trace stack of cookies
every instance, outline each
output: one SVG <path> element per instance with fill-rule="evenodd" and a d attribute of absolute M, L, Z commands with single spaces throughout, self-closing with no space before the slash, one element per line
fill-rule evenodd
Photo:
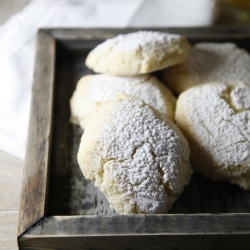
<path fill-rule="evenodd" d="M 86 65 L 97 74 L 85 76 L 79 81 L 70 102 L 71 110 L 71 122 L 80 125 L 84 130 L 78 154 L 78 162 L 85 177 L 93 181 L 98 188 L 104 193 L 112 207 L 120 214 L 131 214 L 166 213 L 189 182 L 192 172 L 190 167 L 189 158 L 194 169 L 212 180 L 221 180 L 236 184 L 246 190 L 250 190 L 250 54 L 231 43 L 200 43 L 191 47 L 184 37 L 160 32 L 141 31 L 109 39 L 92 50 L 86 60 Z M 149 73 L 161 70 L 165 85 Z M 171 90 L 178 96 L 177 102 Z"/>
<path fill-rule="evenodd" d="M 131 214 L 166 213 L 189 182 L 192 172 L 189 161 L 190 151 L 186 140 L 174 122 L 176 99 L 170 90 L 155 77 L 149 73 L 181 63 L 187 60 L 190 48 L 189 44 L 185 38 L 181 36 L 158 32 L 144 31 L 126 34 L 107 40 L 91 51 L 86 60 L 86 65 L 97 74 L 85 76 L 78 82 L 76 89 L 70 101 L 71 111 L 71 122 L 80 125 L 84 130 L 78 154 L 78 162 L 85 177 L 93 181 L 98 188 L 104 193 L 111 206 L 120 214 Z"/>
<path fill-rule="evenodd" d="M 183 64 L 164 70 L 164 79 L 166 82 L 176 94 L 180 94 L 177 103 L 175 116 L 177 124 L 187 139 L 191 150 L 191 162 L 194 169 L 212 180 L 226 181 L 238 185 L 243 189 L 250 190 L 250 56 L 248 52 L 231 43 L 199 43 L 192 47 L 188 60 Z"/>

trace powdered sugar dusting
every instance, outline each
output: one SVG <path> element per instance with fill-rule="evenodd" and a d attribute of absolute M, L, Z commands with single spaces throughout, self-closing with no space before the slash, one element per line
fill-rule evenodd
<path fill-rule="evenodd" d="M 128 50 L 134 50 L 142 48 L 148 49 L 153 47 L 154 48 L 160 46 L 160 47 L 167 46 L 169 47 L 174 43 L 180 39 L 180 35 L 159 32 L 153 31 L 137 31 L 139 32 L 135 32 L 123 35 L 124 34 L 121 34 L 113 38 L 108 39 L 103 43 L 97 46 L 104 47 L 111 47 L 115 50 L 119 51 Z"/>
<path fill-rule="evenodd" d="M 250 94 L 250 88 L 245 87 L 244 84 L 240 83 L 239 86 L 233 89 L 230 94 L 232 105 L 233 105 L 235 110 L 240 111 L 249 110 L 250 108 L 250 100 L 249 102 Z"/>
<path fill-rule="evenodd" d="M 75 123 L 79 123 L 84 129 L 87 120 L 96 113 L 97 104 L 112 99 L 117 94 L 129 94 L 139 98 L 159 112 L 162 118 L 168 117 L 172 120 L 174 120 L 174 113 L 176 100 L 168 88 L 166 87 L 156 78 L 150 75 L 137 76 L 131 77 L 124 77 L 108 75 L 91 75 L 83 77 L 78 83 L 77 87 L 70 102 L 72 118 Z"/>
<path fill-rule="evenodd" d="M 99 114 L 100 116 L 104 115 L 103 119 L 94 117 L 92 121 L 87 125 L 86 132 L 86 137 L 91 131 L 96 122 L 102 122 L 102 127 L 99 135 L 92 149 L 88 149 L 88 155 L 91 155 L 92 162 L 96 169 L 95 179 L 95 183 L 107 197 L 110 203 L 118 213 L 124 214 L 139 213 L 164 213 L 169 209 L 190 179 L 191 171 L 189 163 L 189 151 L 188 144 L 175 125 L 170 121 L 165 122 L 158 118 L 150 108 L 150 107 L 138 99 L 131 96 L 118 96 L 115 101 L 101 107 Z M 85 175 L 88 179 L 88 171 L 83 169 L 85 168 L 79 159 L 79 163 L 82 168 Z M 85 146 L 81 145 L 79 155 Z M 85 142 L 83 134 L 82 144 Z"/>
<path fill-rule="evenodd" d="M 215 43 L 199 43 L 194 46 L 191 50 L 189 58 L 185 65 L 191 73 L 195 80 L 199 84 L 206 83 L 215 81 L 219 81 L 228 84 L 236 84 L 240 81 L 246 84 L 250 84 L 250 56 L 245 50 L 237 48 L 236 44 L 230 43 L 225 43 L 221 44 Z"/>
<path fill-rule="evenodd" d="M 180 98 L 182 105 L 177 104 L 177 113 L 184 112 L 189 124 L 182 124 L 177 114 L 177 124 L 187 128 L 196 142 L 211 159 L 210 165 L 211 169 L 206 169 L 206 163 L 204 159 L 200 159 L 200 166 L 195 166 L 198 170 L 215 179 L 227 180 L 240 185 L 244 188 L 250 189 L 250 180 L 248 176 L 245 177 L 249 179 L 247 184 L 241 184 L 244 182 L 244 174 L 250 173 L 250 99 L 250 95 L 244 95 L 250 92 L 250 87 L 241 83 L 234 86 L 218 83 L 216 84 L 207 84 L 189 89 L 181 94 Z M 198 155 L 193 155 L 194 158 L 205 157 Z"/>
<path fill-rule="evenodd" d="M 190 48 L 190 46 L 186 38 L 177 35 L 159 32 L 147 31 L 139 31 L 137 32 L 131 33 L 114 37 L 105 41 L 92 50 L 86 58 L 86 65 L 96 73 L 107 73 L 117 75 L 135 75 L 148 73 L 178 64 L 183 62 L 187 59 Z"/>

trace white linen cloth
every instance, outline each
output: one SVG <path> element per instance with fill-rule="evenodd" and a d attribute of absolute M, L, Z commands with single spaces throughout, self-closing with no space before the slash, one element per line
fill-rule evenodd
<path fill-rule="evenodd" d="M 27 133 L 34 61 L 36 33 L 38 28 L 61 27 L 90 27 L 141 27 L 145 26 L 150 27 L 204 26 L 212 24 L 216 16 L 218 8 L 219 0 L 34 0 L 24 8 L 24 10 L 10 18 L 4 25 L 0 26 L 0 116 L 0 149 L 5 151 L 23 160 L 24 156 Z"/>

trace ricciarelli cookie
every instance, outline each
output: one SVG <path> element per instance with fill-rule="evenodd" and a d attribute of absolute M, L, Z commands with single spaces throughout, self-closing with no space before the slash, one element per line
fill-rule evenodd
<path fill-rule="evenodd" d="M 236 84 L 240 81 L 249 84 L 250 82 L 250 56 L 248 52 L 243 49 L 239 49 L 234 43 L 197 43 L 191 50 L 188 60 L 183 64 L 182 64 L 165 69 L 163 79 L 174 92 L 178 94 L 193 86 L 210 82 L 218 81 L 227 84 Z"/>
<path fill-rule="evenodd" d="M 126 95 L 118 95 L 112 100 L 102 104 L 97 115 L 92 118 L 87 125 L 84 133 L 82 137 L 78 155 L 78 162 L 83 173 L 86 178 L 92 180 L 95 184 L 105 195 L 111 206 L 120 214 L 135 214 L 166 213 L 189 182 L 192 172 L 189 162 L 189 150 L 188 143 L 179 130 L 168 118 L 164 122 L 151 108 L 138 98 Z"/>
<path fill-rule="evenodd" d="M 178 98 L 176 112 L 176 118 L 177 124 L 187 139 L 191 150 L 191 159 L 194 169 L 213 180 L 222 180 L 237 184 L 244 189 L 250 190 L 250 96 L 250 87 L 241 83 L 232 86 L 221 83 L 210 83 L 191 88 L 181 94 Z"/>
<path fill-rule="evenodd" d="M 88 54 L 86 61 L 86 65 L 96 73 L 105 73 L 117 75 L 134 75 L 143 74 L 159 70 L 177 64 L 184 62 L 187 59 L 190 48 L 188 41 L 183 36 L 159 32 L 147 31 L 139 31 L 123 35 L 122 34 L 110 39 L 108 39 L 99 45 Z"/>
<path fill-rule="evenodd" d="M 155 110 L 158 111 L 162 119 L 169 118 L 173 121 L 175 109 L 176 99 L 168 88 L 163 85 L 157 78 L 151 75 L 147 75 L 127 77 L 116 76 L 101 74 L 97 75 L 88 75 L 81 78 L 77 84 L 76 90 L 73 95 L 70 101 L 71 115 L 70 121 L 75 124 L 79 124 L 84 129 L 89 119 L 95 115 L 100 105 L 105 101 L 112 99 L 117 94 L 129 94 L 137 97 L 141 99 Z"/>

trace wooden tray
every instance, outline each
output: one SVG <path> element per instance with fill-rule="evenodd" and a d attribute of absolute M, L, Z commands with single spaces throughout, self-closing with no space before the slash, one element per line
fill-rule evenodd
<path fill-rule="evenodd" d="M 250 192 L 242 190 L 238 186 L 220 182 L 212 182 L 197 173 L 193 175 L 190 183 L 167 215 L 117 215 L 109 206 L 107 201 L 101 192 L 92 183 L 84 178 L 77 164 L 76 155 L 82 131 L 80 128 L 69 123 L 69 100 L 75 88 L 77 80 L 82 76 L 93 72 L 86 68 L 84 63 L 87 53 L 105 39 L 121 33 L 128 33 L 136 29 L 43 29 L 38 31 L 37 47 L 29 130 L 22 187 L 18 231 L 18 242 L 20 249 L 193 249 L 249 249 L 250 237 Z M 157 29 L 157 30 L 185 35 L 191 43 L 204 42 L 233 42 L 250 52 L 250 28 L 234 29 L 220 27 L 204 29 Z"/>

